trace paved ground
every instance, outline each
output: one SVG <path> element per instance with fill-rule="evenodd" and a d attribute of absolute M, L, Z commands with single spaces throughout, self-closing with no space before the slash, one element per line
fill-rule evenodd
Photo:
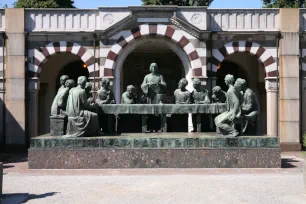
<path fill-rule="evenodd" d="M 22 156 L 12 159 L 7 159 L 4 178 L 4 190 L 5 198 L 2 199 L 2 203 L 60 203 L 105 203 L 109 204 L 114 203 L 173 203 L 177 204 L 182 203 L 220 203 L 224 204 L 229 203 L 239 204 L 241 203 L 280 204 L 284 203 L 293 204 L 297 204 L 306 203 L 306 194 L 304 194 L 303 173 L 303 156 L 299 153 L 288 153 L 282 155 L 284 168 L 280 169 L 159 169 L 113 170 L 28 170 L 26 159 Z"/>

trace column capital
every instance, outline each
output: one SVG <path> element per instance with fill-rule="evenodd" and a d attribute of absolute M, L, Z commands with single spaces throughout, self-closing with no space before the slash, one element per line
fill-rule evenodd
<path fill-rule="evenodd" d="M 266 78 L 265 79 L 265 87 L 267 92 L 277 92 L 277 91 L 279 84 L 277 81 L 277 77 L 268 77 Z"/>
<path fill-rule="evenodd" d="M 28 92 L 38 92 L 40 88 L 40 79 L 36 77 L 32 77 L 34 78 L 28 78 Z"/>

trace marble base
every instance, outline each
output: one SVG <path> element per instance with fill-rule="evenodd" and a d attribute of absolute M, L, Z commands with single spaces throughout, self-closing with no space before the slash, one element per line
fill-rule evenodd
<path fill-rule="evenodd" d="M 35 138 L 31 139 L 31 147 L 28 152 L 29 169 L 95 169 L 118 168 L 281 168 L 281 163 L 280 148 L 278 138 L 274 137 L 246 137 L 230 138 L 202 135 L 204 134 L 168 133 L 166 134 L 132 134 L 123 136 L 111 137 L 77 138 L 64 139 L 59 137 L 54 138 L 47 136 Z"/>
<path fill-rule="evenodd" d="M 281 166 L 280 149 L 272 149 L 268 148 L 258 149 L 243 149 L 235 148 L 233 149 L 30 149 L 28 155 L 30 169 L 87 169 L 128 168 L 280 168 Z"/>

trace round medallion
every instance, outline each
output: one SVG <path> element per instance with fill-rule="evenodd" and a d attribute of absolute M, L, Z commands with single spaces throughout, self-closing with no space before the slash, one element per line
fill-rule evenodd
<path fill-rule="evenodd" d="M 103 20 L 104 22 L 109 24 L 113 23 L 114 19 L 113 20 L 113 15 L 111 14 L 105 14 L 103 18 Z"/>
<path fill-rule="evenodd" d="M 201 14 L 194 14 L 191 18 L 191 22 L 195 24 L 199 24 L 202 23 L 202 18 Z"/>

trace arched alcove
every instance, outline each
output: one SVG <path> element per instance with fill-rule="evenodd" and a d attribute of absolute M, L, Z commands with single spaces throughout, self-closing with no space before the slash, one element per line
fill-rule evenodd
<path fill-rule="evenodd" d="M 149 36 L 145 36 L 131 43 L 124 48 L 121 53 L 116 60 L 114 67 L 114 77 L 115 75 L 114 83 L 114 87 L 115 95 L 117 103 L 120 103 L 121 95 L 124 90 L 122 79 L 123 75 L 122 68 L 127 57 L 134 51 L 140 48 L 146 48 L 149 52 L 150 50 L 155 51 L 149 46 L 153 44 L 156 45 L 162 45 L 163 49 L 170 53 L 176 54 L 176 59 L 180 60 L 182 66 L 176 69 L 174 69 L 178 72 L 182 72 L 182 68 L 183 66 L 183 72 L 182 77 L 186 77 L 189 82 L 188 88 L 192 90 L 192 73 L 190 61 L 184 50 L 176 44 L 171 41 L 166 39 L 163 37 L 155 37 L 153 38 Z"/>
<path fill-rule="evenodd" d="M 90 76 L 86 66 L 83 67 L 84 63 L 79 56 L 69 53 L 60 53 L 49 57 L 48 61 L 42 66 L 42 71 L 40 75 L 40 89 L 38 95 L 38 134 L 41 135 L 48 133 L 50 129 L 49 130 L 50 125 L 49 118 L 51 110 L 52 103 L 55 96 L 59 87 L 59 79 L 63 74 L 68 75 L 72 79 L 76 81 L 79 76 Z"/>

